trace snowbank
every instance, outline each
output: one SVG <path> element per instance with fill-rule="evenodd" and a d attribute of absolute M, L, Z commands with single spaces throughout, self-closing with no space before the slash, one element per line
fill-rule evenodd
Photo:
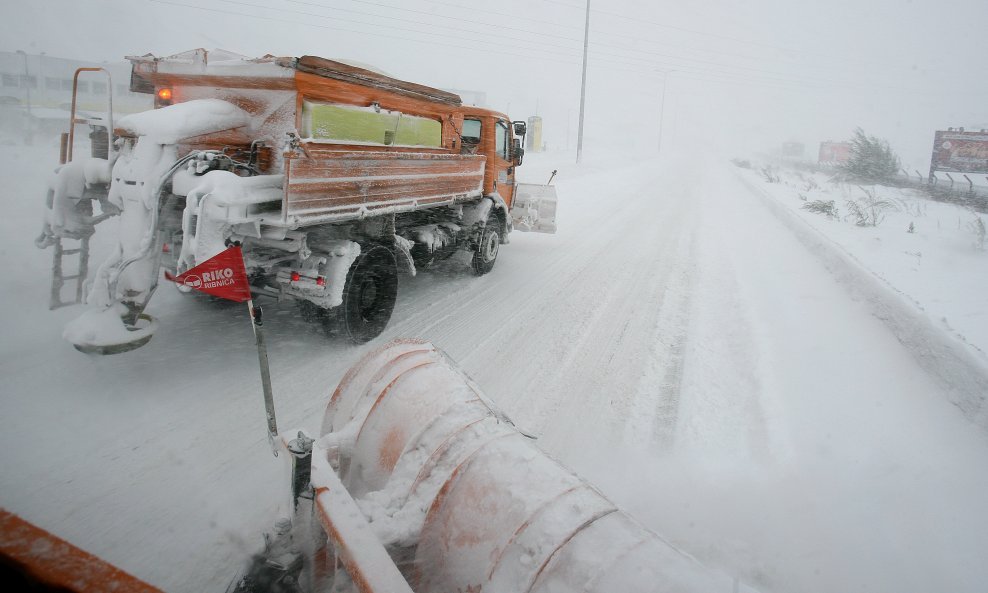
<path fill-rule="evenodd" d="M 975 229 L 984 216 L 960 206 L 932 201 L 918 191 L 879 186 L 858 186 L 830 181 L 826 175 L 784 171 L 775 171 L 778 181 L 773 183 L 753 171 L 743 173 L 744 183 L 764 198 L 767 206 L 792 230 L 797 238 L 821 259 L 830 272 L 877 316 L 912 353 L 918 364 L 937 380 L 951 401 L 980 426 L 988 426 L 988 317 L 983 306 L 988 289 L 988 254 Z M 811 212 L 803 206 L 819 201 L 833 203 L 832 215 Z M 865 219 L 859 219 L 858 210 L 864 210 Z"/>

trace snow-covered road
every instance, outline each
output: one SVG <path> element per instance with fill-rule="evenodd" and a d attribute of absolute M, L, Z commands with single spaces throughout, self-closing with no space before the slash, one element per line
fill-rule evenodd
<path fill-rule="evenodd" d="M 400 336 L 428 338 L 456 360 L 520 426 L 538 435 L 543 448 L 585 476 L 656 531 L 705 562 L 766 591 L 981 591 L 988 580 L 988 515 L 988 436 L 956 408 L 866 302 L 855 298 L 726 162 L 683 164 L 613 155 L 590 156 L 580 169 L 561 156 L 529 155 L 521 179 L 539 182 L 558 166 L 559 232 L 556 236 L 513 234 L 492 274 L 474 279 L 459 261 L 402 281 L 394 319 L 382 338 L 360 348 L 327 341 L 319 328 L 305 324 L 291 305 L 268 304 L 266 325 L 280 428 L 316 428 L 328 395 L 348 367 L 375 344 Z M 80 354 L 60 338 L 61 328 L 80 308 L 46 311 L 50 251 L 40 252 L 30 242 L 39 224 L 44 168 L 28 157 L 48 158 L 46 148 L 3 147 L 0 188 L 11 213 L 0 222 L 5 328 L 0 343 L 3 396 L 0 400 L 0 505 L 170 592 L 221 589 L 275 518 L 287 484 L 268 448 L 250 325 L 241 306 L 212 302 L 162 286 L 149 309 L 163 324 L 147 348 L 103 359 Z"/>

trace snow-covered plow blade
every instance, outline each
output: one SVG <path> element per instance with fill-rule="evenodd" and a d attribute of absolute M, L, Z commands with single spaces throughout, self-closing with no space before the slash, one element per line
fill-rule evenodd
<path fill-rule="evenodd" d="M 311 489 L 296 498 L 295 549 L 312 549 L 298 578 L 303 590 L 320 591 L 511 592 L 736 591 L 737 583 L 706 568 L 644 528 L 580 478 L 546 455 L 481 393 L 479 389 L 448 357 L 427 342 L 398 340 L 366 356 L 344 377 L 331 399 L 323 421 L 321 438 L 307 442 L 301 434 L 289 444 L 296 462 L 295 485 L 299 484 L 299 461 L 311 446 Z"/>
<path fill-rule="evenodd" d="M 510 211 L 514 228 L 518 230 L 529 232 L 556 233 L 556 216 L 557 198 L 556 187 L 552 185 L 546 185 L 519 183 L 516 186 L 516 192 Z"/>

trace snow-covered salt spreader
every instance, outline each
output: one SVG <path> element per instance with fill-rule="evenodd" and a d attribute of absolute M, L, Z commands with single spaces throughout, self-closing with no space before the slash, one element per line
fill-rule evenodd
<path fill-rule="evenodd" d="M 69 133 L 63 135 L 62 162 L 48 192 L 45 224 L 37 245 L 55 247 L 51 308 L 62 306 L 62 284 L 75 280 L 75 303 L 86 298 L 95 309 L 66 327 L 65 337 L 81 350 L 111 354 L 147 343 L 157 324 L 144 312 L 164 268 L 177 276 L 234 244 L 242 246 L 253 294 L 296 300 L 306 316 L 359 343 L 379 335 L 389 321 L 396 301 L 399 271 L 411 274 L 461 250 L 472 252 L 472 270 L 480 276 L 490 271 L 511 230 L 555 232 L 555 187 L 515 183 L 516 168 L 522 164 L 526 124 L 494 111 L 463 105 L 457 94 L 392 78 L 376 71 L 313 56 L 245 58 L 227 52 L 196 50 L 164 58 L 132 56 L 131 90 L 154 94 L 156 109 L 113 120 L 111 103 L 107 118 L 77 118 L 74 98 Z M 118 245 L 87 286 L 89 241 L 99 221 L 120 214 Z M 73 158 L 74 128 L 79 122 L 91 125 L 92 157 Z M 62 257 L 79 256 L 76 273 L 66 275 Z"/>
<path fill-rule="evenodd" d="M 300 430 L 282 433 L 281 442 L 292 465 L 292 518 L 281 521 L 275 532 L 265 537 L 265 547 L 228 591 L 407 593 L 616 593 L 654 592 L 703 593 L 752 591 L 735 580 L 706 567 L 636 522 L 590 485 L 539 450 L 533 438 L 519 430 L 445 354 L 427 342 L 398 339 L 364 357 L 342 379 L 328 403 L 319 434 L 311 437 Z"/>

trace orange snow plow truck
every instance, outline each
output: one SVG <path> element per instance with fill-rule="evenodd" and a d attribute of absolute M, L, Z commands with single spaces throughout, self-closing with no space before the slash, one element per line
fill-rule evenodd
<path fill-rule="evenodd" d="M 387 326 L 396 300 L 399 271 L 411 274 L 463 249 L 472 252 L 472 270 L 480 276 L 490 271 L 511 230 L 555 232 L 555 191 L 552 186 L 515 183 L 516 169 L 522 164 L 525 123 L 490 110 L 465 106 L 456 94 L 395 79 L 371 70 L 313 56 L 248 59 L 228 53 L 197 50 L 165 58 L 132 57 L 131 91 L 155 94 L 155 109 L 113 120 L 112 103 L 105 117 L 80 118 L 73 99 L 71 130 L 63 136 L 62 162 L 49 191 L 45 224 L 37 245 L 55 247 L 51 308 L 85 299 L 97 308 L 66 327 L 65 337 L 83 352 L 121 352 L 148 342 L 157 322 L 143 311 L 156 288 L 162 267 L 178 275 L 234 244 L 241 244 L 253 293 L 297 300 L 303 314 L 358 343 L 373 339 Z M 87 281 L 89 240 L 98 222 L 120 214 L 119 241 L 116 250 Z M 73 159 L 75 124 L 90 124 L 93 156 Z M 66 274 L 62 257 L 77 254 L 78 273 Z M 75 298 L 63 302 L 63 287 L 74 280 Z"/>

